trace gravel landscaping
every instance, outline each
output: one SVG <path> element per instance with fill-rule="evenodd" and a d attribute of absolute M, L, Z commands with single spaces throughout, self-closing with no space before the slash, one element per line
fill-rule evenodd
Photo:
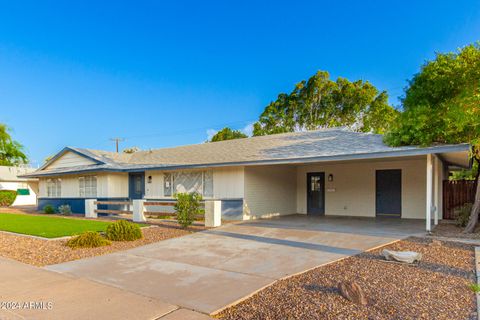
<path fill-rule="evenodd" d="M 223 319 L 438 319 L 476 319 L 476 306 L 475 295 L 468 286 L 475 282 L 474 261 L 474 246 L 464 244 L 412 237 L 384 247 L 393 250 L 414 251 L 423 253 L 422 261 L 414 265 L 408 265 L 385 261 L 380 253 L 383 248 L 360 254 L 275 283 L 246 300 L 220 313 L 217 317 Z M 339 282 L 355 280 L 364 291 L 369 301 L 367 306 L 357 305 L 343 298 L 337 288 Z"/>
<path fill-rule="evenodd" d="M 117 251 L 128 249 L 171 238 L 182 236 L 199 230 L 203 230 L 203 227 L 192 227 L 187 230 L 179 228 L 173 223 L 159 223 L 158 225 L 142 228 L 143 239 L 132 241 L 115 241 L 109 246 L 95 248 L 81 249 L 72 249 L 64 245 L 68 239 L 46 240 L 32 237 L 0 232 L 0 256 L 17 260 L 31 265 L 40 266 L 50 265 L 83 258 L 96 256 Z"/>
<path fill-rule="evenodd" d="M 472 239 L 476 239 L 480 240 L 480 226 L 477 226 L 474 233 L 463 233 L 464 228 L 458 226 L 452 222 L 440 222 L 432 231 L 432 236 L 445 237 L 455 238 Z"/>

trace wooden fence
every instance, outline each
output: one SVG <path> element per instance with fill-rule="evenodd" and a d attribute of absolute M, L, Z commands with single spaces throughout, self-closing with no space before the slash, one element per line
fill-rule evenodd
<path fill-rule="evenodd" d="M 98 206 L 99 205 L 107 206 L 121 206 L 129 209 L 125 210 L 118 209 L 99 209 L 93 210 L 96 212 L 94 213 L 113 214 L 132 214 L 132 202 L 130 201 L 95 201 L 94 204 Z"/>
<path fill-rule="evenodd" d="M 453 181 L 445 180 L 443 183 L 443 219 L 456 219 L 455 208 L 459 207 L 466 203 L 473 203 L 475 196 L 475 181 L 471 180 L 457 180 Z"/>
<path fill-rule="evenodd" d="M 147 201 L 143 204 L 147 210 L 143 213 L 147 216 L 168 217 L 175 217 L 178 215 L 174 212 L 165 210 L 163 211 L 155 211 L 149 210 L 149 208 L 157 206 L 163 207 L 163 208 L 167 207 L 171 207 L 175 206 L 176 202 L 153 201 L 152 201 Z M 203 219 L 205 215 L 195 215 L 196 220 L 197 219 Z"/>

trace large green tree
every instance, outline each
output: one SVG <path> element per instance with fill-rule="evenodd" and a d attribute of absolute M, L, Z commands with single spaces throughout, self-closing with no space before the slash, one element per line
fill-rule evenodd
<path fill-rule="evenodd" d="M 10 133 L 10 129 L 4 124 L 0 124 L 0 165 L 9 166 L 16 166 L 16 165 L 28 163 L 28 159 L 26 155 L 23 150 L 23 146 L 18 142 L 12 139 Z"/>
<path fill-rule="evenodd" d="M 248 136 L 244 133 L 238 130 L 233 130 L 230 128 L 226 127 L 216 133 L 211 139 L 210 142 L 216 142 L 225 140 L 229 140 L 243 138 L 247 138 Z"/>
<path fill-rule="evenodd" d="M 392 146 L 411 145 L 430 145 L 436 143 L 471 143 L 473 147 L 471 155 L 478 163 L 480 158 L 480 48 L 479 43 L 470 45 L 451 53 L 438 53 L 434 60 L 426 62 L 409 83 L 403 99 L 403 111 L 385 136 L 385 141 Z M 465 230 L 467 232 L 472 232 L 477 224 L 480 210 L 480 186 L 478 182 L 480 170 L 476 171 L 477 189 L 475 201 L 471 214 L 470 221 Z"/>
<path fill-rule="evenodd" d="M 335 81 L 331 80 L 328 72 L 319 71 L 309 79 L 299 82 L 290 94 L 282 93 L 278 95 L 277 100 L 272 102 L 267 106 L 254 126 L 254 136 L 296 131 L 303 130 L 311 130 L 331 127 L 346 126 L 356 131 L 366 132 L 383 133 L 395 118 L 398 112 L 388 104 L 388 96 L 385 91 L 381 92 L 367 81 L 360 80 L 352 82 L 344 78 L 339 78 Z"/>

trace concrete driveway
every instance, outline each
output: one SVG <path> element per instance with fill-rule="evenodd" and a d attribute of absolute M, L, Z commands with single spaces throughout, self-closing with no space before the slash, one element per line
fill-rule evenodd
<path fill-rule="evenodd" d="M 423 234 L 424 221 L 387 219 L 382 220 L 354 218 L 320 218 L 295 215 L 267 220 L 260 220 L 226 225 L 222 227 L 103 256 L 80 260 L 46 267 L 51 270 L 93 280 L 171 304 L 208 314 L 212 314 L 248 296 L 279 279 L 376 247 L 386 244 L 413 234 Z"/>

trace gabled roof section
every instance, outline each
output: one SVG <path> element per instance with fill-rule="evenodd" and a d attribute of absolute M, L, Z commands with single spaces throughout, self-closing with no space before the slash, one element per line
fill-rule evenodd
<path fill-rule="evenodd" d="M 81 151 L 82 149 L 70 147 L 65 147 L 48 161 L 39 168 L 38 171 L 42 171 L 45 170 L 57 161 L 70 152 L 86 159 L 91 161 L 94 164 L 103 164 L 104 162 L 97 157 L 87 152 L 83 152 Z"/>
<path fill-rule="evenodd" d="M 382 135 L 375 134 L 354 132 L 343 128 L 333 128 L 321 130 L 280 134 L 176 147 L 136 152 L 132 154 L 118 153 L 98 150 L 74 148 L 66 148 L 38 171 L 28 176 L 35 176 L 69 174 L 92 171 L 120 171 L 167 170 L 193 168 L 271 164 L 321 162 L 396 157 L 459 152 L 467 158 L 470 144 L 444 145 L 437 145 L 424 148 L 416 146 L 391 147 L 384 144 Z M 50 163 L 67 151 L 74 152 L 93 161 L 92 165 L 53 169 L 46 170 Z"/>

